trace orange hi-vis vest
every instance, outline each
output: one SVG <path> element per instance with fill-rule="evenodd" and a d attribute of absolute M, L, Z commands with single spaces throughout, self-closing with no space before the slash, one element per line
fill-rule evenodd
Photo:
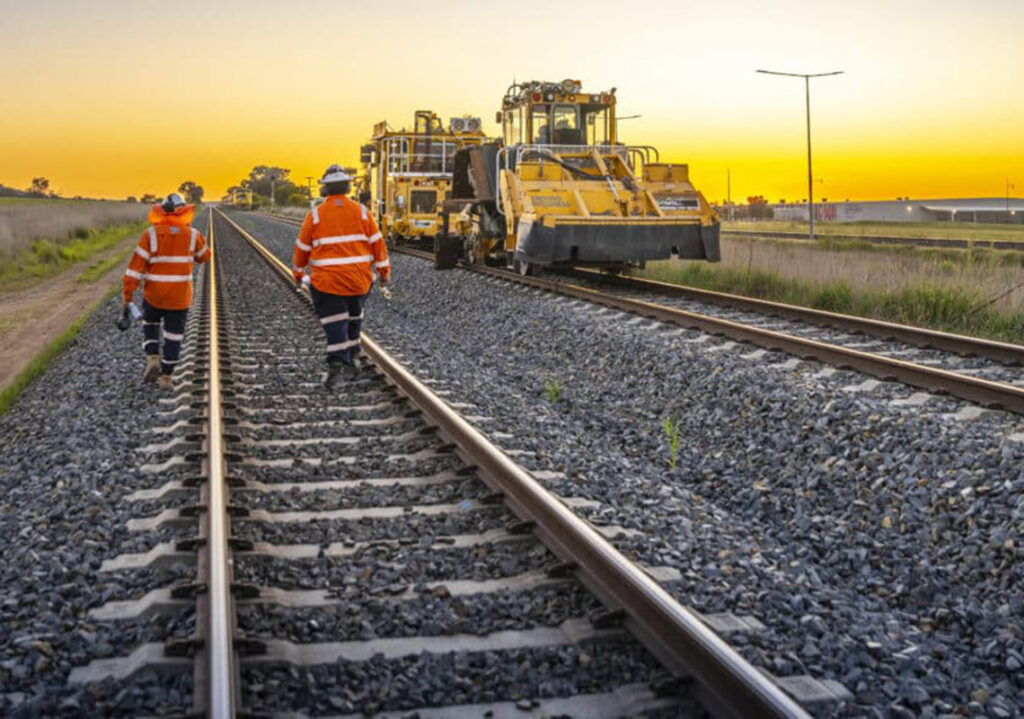
<path fill-rule="evenodd" d="M 144 282 L 143 298 L 153 307 L 168 310 L 189 309 L 193 295 L 192 273 L 194 262 L 204 263 L 210 259 L 210 252 L 204 236 L 190 225 L 193 214 L 193 205 L 187 205 L 171 213 L 164 212 L 160 205 L 155 205 L 147 218 L 154 224 L 143 233 L 124 276 L 122 297 L 129 302 L 140 283 Z"/>
<path fill-rule="evenodd" d="M 332 195 L 308 213 L 300 229 L 293 254 L 294 274 L 298 280 L 309 266 L 312 286 L 321 292 L 346 296 L 359 296 L 367 294 L 372 286 L 374 269 L 383 278 L 389 277 L 390 267 L 387 250 L 381 234 L 366 207 L 341 195 Z"/>

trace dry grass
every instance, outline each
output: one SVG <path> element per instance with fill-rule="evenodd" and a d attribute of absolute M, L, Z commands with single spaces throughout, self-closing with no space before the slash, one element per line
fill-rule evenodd
<path fill-rule="evenodd" d="M 37 201 L 33 202 L 12 202 L 0 204 L 0 256 L 9 258 L 31 249 L 33 241 L 47 239 L 58 245 L 63 244 L 75 237 L 82 238 L 91 229 L 99 229 L 143 220 L 150 206 L 139 203 L 115 202 L 85 202 Z"/>
<path fill-rule="evenodd" d="M 937 252 L 903 249 L 892 251 L 821 246 L 795 242 L 752 240 L 731 237 L 722 239 L 722 267 L 743 271 L 764 272 L 820 286 L 844 284 L 855 292 L 881 292 L 896 293 L 912 287 L 927 286 L 957 289 L 989 299 L 1024 282 L 1024 257 L 1015 252 L 948 250 Z M 994 309 L 1006 312 L 1024 311 L 1024 287 L 1020 287 L 992 305 Z"/>
<path fill-rule="evenodd" d="M 1024 253 L 986 250 L 927 249 L 832 242 L 817 244 L 796 241 L 731 238 L 722 238 L 722 263 L 671 261 L 651 262 L 639 274 L 653 279 L 821 309 L 1024 344 L 1024 286 Z"/>
<path fill-rule="evenodd" d="M 308 207 L 280 206 L 275 209 L 275 215 L 292 219 L 303 220 L 310 211 Z"/>
<path fill-rule="evenodd" d="M 834 235 L 953 239 L 984 241 L 989 240 L 1013 240 L 1024 241 L 1024 225 L 993 224 L 983 223 L 978 224 L 961 222 L 953 223 L 947 222 L 907 223 L 895 222 L 815 222 L 815 236 Z M 723 230 L 807 233 L 809 225 L 805 222 L 787 221 L 726 221 L 722 223 Z"/>

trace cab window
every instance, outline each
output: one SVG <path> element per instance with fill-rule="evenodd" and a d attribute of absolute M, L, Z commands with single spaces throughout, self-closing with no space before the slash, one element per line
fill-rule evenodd
<path fill-rule="evenodd" d="M 436 202 L 436 192 L 433 190 L 414 190 L 411 192 L 410 205 L 410 212 L 413 214 L 428 214 L 435 212 Z"/>
<path fill-rule="evenodd" d="M 506 132 L 505 137 L 505 142 L 508 146 L 520 143 L 521 139 L 522 107 L 506 111 L 505 116 L 505 128 Z"/>
<path fill-rule="evenodd" d="M 544 104 L 532 105 L 531 114 L 531 120 L 532 142 L 535 144 L 552 144 L 551 138 L 548 111 L 548 105 Z"/>
<path fill-rule="evenodd" d="M 583 144 L 583 139 L 579 123 L 579 106 L 563 104 L 554 106 L 553 113 L 553 123 L 552 140 L 553 144 L 566 145 L 574 145 Z"/>
<path fill-rule="evenodd" d="M 608 118 L 609 112 L 606 106 L 598 106 L 594 109 L 588 108 L 585 109 L 586 117 L 588 145 L 605 145 L 609 143 L 608 126 Z"/>

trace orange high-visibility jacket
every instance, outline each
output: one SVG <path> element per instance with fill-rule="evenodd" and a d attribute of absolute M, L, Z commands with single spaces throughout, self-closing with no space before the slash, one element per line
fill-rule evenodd
<path fill-rule="evenodd" d="M 299 280 L 308 264 L 310 268 L 312 286 L 319 291 L 336 295 L 355 296 L 368 294 L 373 281 L 373 269 L 383 278 L 389 277 L 390 267 L 387 250 L 381 234 L 366 207 L 341 195 L 332 195 L 308 213 L 300 229 L 293 254 L 294 276 Z"/>
<path fill-rule="evenodd" d="M 192 272 L 194 262 L 207 262 L 210 257 L 210 252 L 203 234 L 191 227 L 194 205 L 187 205 L 167 214 L 159 205 L 154 205 L 147 218 L 153 224 L 143 233 L 124 276 L 122 297 L 128 302 L 139 285 L 144 280 L 143 296 L 146 302 L 159 309 L 174 310 L 186 309 L 190 307 L 193 295 Z"/>

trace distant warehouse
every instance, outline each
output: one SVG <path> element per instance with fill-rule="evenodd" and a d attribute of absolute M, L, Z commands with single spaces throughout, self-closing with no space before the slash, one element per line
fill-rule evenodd
<path fill-rule="evenodd" d="M 1005 223 L 1024 224 L 1024 199 L 1004 198 L 934 199 L 908 199 L 893 201 L 853 202 L 831 202 L 815 201 L 815 221 L 859 222 L 950 222 Z M 808 221 L 808 209 L 805 203 L 779 203 L 771 205 L 775 220 Z"/>

